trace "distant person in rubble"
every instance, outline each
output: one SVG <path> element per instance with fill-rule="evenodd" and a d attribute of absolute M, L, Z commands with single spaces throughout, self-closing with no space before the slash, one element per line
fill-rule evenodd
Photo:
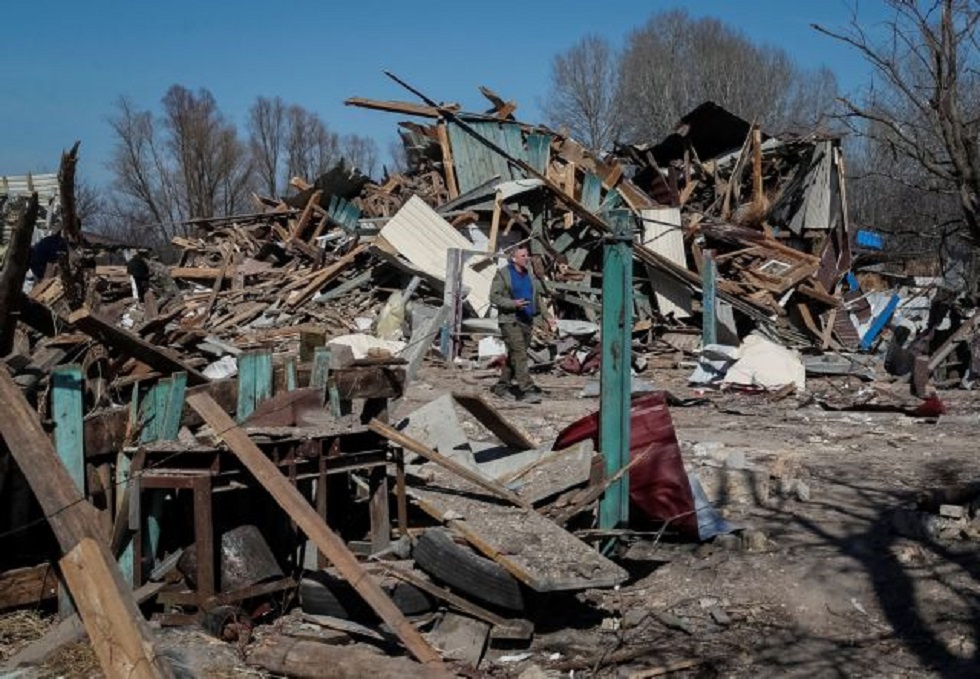
<path fill-rule="evenodd" d="M 68 244 L 59 230 L 42 238 L 30 248 L 29 268 L 36 282 L 42 280 L 50 264 L 57 264 L 61 255 L 68 252 Z"/>
<path fill-rule="evenodd" d="M 497 271 L 491 286 L 490 301 L 498 310 L 497 320 L 507 352 L 506 361 L 497 384 L 492 388 L 492 392 L 499 397 L 533 403 L 541 402 L 541 390 L 532 381 L 529 370 L 528 357 L 534 320 L 546 316 L 541 284 L 530 267 L 530 256 L 527 247 L 521 245 L 512 251 L 507 265 Z M 555 320 L 549 315 L 546 320 L 551 328 L 555 327 Z"/>
<path fill-rule="evenodd" d="M 150 269 L 145 257 L 144 252 L 139 249 L 131 253 L 127 261 L 127 272 L 130 277 L 134 295 L 140 302 L 144 301 L 146 294 L 150 288 Z"/>

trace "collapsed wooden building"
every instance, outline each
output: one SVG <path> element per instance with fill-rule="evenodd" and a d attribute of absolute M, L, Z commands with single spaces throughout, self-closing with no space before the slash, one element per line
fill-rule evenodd
<path fill-rule="evenodd" d="M 360 558 L 388 554 L 423 534 L 433 550 L 452 549 L 433 529 L 442 525 L 475 549 L 508 595 L 615 586 L 627 573 L 564 528 L 571 516 L 587 516 L 605 485 L 596 451 L 582 449 L 570 468 L 475 394 L 457 393 L 453 401 L 476 417 L 511 455 L 513 464 L 495 474 L 453 453 L 452 441 L 425 440 L 426 429 L 394 414 L 421 362 L 431 355 L 447 362 L 478 355 L 476 339 L 494 334 L 488 289 L 499 258 L 517 244 L 527 244 L 561 320 L 595 323 L 601 310 L 602 244 L 618 227 L 629 229 L 635 259 L 632 334 L 637 355 L 697 348 L 706 302 L 717 316 L 719 336 L 736 340 L 754 328 L 793 347 L 852 348 L 858 336 L 842 304 L 852 254 L 840 140 L 819 136 L 775 139 L 711 103 L 694 110 L 661 144 L 623 148 L 601 159 L 568 136 L 514 119 L 514 105 L 485 90 L 492 110 L 472 115 L 454 106 L 351 99 L 348 104 L 422 119 L 399 124 L 411 168 L 376 182 L 342 165 L 323 177 L 293 180 L 293 195 L 257 197 L 254 214 L 195 219 L 172 243 L 179 255 L 172 265 L 151 260 L 147 294 L 134 294 L 130 270 L 79 235 L 68 243 L 78 256 L 64 258 L 25 294 L 24 267 L 7 259 L 0 282 L 0 323 L 7 353 L 0 388 L 9 416 L 2 418 L 4 511 L 2 608 L 52 599 L 59 588 L 47 565 L 53 549 L 73 601 L 63 600 L 62 611 L 80 613 L 44 650 L 87 630 L 107 672 L 167 673 L 136 604 L 168 624 L 217 618 L 223 634 L 238 620 L 228 609 L 260 615 L 287 610 L 307 569 L 331 565 L 418 661 L 436 665 L 442 660 L 379 583 L 382 575 L 411 583 L 503 638 L 526 638 L 531 632 L 519 612 L 506 616 L 500 600 L 475 602 L 433 574 Z M 110 583 L 125 630 L 99 628 L 100 607 L 81 590 Z M 583 345 L 542 334 L 538 362 L 546 369 Z M 533 470 L 540 480 L 515 493 L 506 482 Z M 96 584 L 72 574 L 73 569 L 100 573 Z"/>

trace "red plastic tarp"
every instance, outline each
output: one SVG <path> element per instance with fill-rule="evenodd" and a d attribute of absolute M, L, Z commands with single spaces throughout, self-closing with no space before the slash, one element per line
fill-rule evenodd
<path fill-rule="evenodd" d="M 649 449 L 649 454 L 629 470 L 629 493 L 632 506 L 649 519 L 659 522 L 670 521 L 671 528 L 692 539 L 698 539 L 698 526 L 694 500 L 669 411 L 667 392 L 659 391 L 635 397 L 631 400 L 630 417 L 630 460 Z M 599 412 L 587 416 L 571 424 L 560 433 L 554 445 L 554 450 L 560 450 L 590 438 L 599 451 Z"/>

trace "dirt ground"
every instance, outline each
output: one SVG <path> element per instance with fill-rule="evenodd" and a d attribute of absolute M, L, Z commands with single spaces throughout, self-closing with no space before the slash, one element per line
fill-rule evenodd
<path fill-rule="evenodd" d="M 648 370 L 642 377 L 679 397 L 706 396 L 710 404 L 670 409 L 687 464 L 703 458 L 744 461 L 757 478 L 769 477 L 768 498 L 749 491 L 716 504 L 728 520 L 745 529 L 742 540 L 721 540 L 702 545 L 637 539 L 625 548 L 625 563 L 634 577 L 616 592 L 589 592 L 577 597 L 582 604 L 558 616 L 551 601 L 537 615 L 539 624 L 532 657 L 520 663 L 491 665 L 495 673 L 517 676 L 532 664 L 542 667 L 581 665 L 602 676 L 620 676 L 689 659 L 700 659 L 701 665 L 671 676 L 778 677 L 980 677 L 980 540 L 905 538 L 894 530 L 896 509 L 912 508 L 920 491 L 980 480 L 980 459 L 974 437 L 980 429 L 977 395 L 964 391 L 940 392 L 948 413 L 935 421 L 891 413 L 831 412 L 793 396 L 773 404 L 761 395 L 698 392 L 685 383 L 690 369 Z M 494 401 L 500 410 L 542 442 L 550 442 L 565 425 L 598 408 L 598 399 L 578 397 L 586 378 L 543 375 L 537 381 L 549 392 L 540 406 Z M 428 370 L 410 394 L 411 400 L 435 397 L 448 388 L 490 388 L 493 375 Z M 847 377 L 811 381 L 808 391 L 850 386 Z M 610 660 L 640 653 L 644 656 L 615 666 L 606 665 Z M 905 395 L 907 384 L 883 385 Z M 556 652 L 562 659 L 547 661 Z"/>
<path fill-rule="evenodd" d="M 980 429 L 979 396 L 963 391 L 940 392 L 948 413 L 937 420 L 914 419 L 900 414 L 825 411 L 795 396 L 773 403 L 760 395 L 696 392 L 685 383 L 689 369 L 652 369 L 643 378 L 681 398 L 702 394 L 709 403 L 670 409 L 686 463 L 733 478 L 716 505 L 727 519 L 743 529 L 738 536 L 699 545 L 665 539 L 632 539 L 620 546 L 620 558 L 633 577 L 618 589 L 531 599 L 529 615 L 538 625 L 531 648 L 492 648 L 480 668 L 489 675 L 514 677 L 623 676 L 664 666 L 675 677 L 974 677 L 980 675 L 980 565 L 978 536 L 936 539 L 896 530 L 896 513 L 914 506 L 916 494 L 933 488 L 980 480 L 980 458 L 973 438 Z M 492 400 L 502 413 L 547 446 L 564 426 L 598 408 L 598 399 L 578 396 L 588 379 L 547 374 L 537 378 L 547 392 L 543 403 L 535 405 Z M 450 390 L 488 391 L 495 378 L 489 372 L 425 366 L 396 412 L 402 414 Z M 217 676 L 245 669 L 232 652 L 202 653 L 191 674 Z M 840 386 L 847 378 L 831 378 L 810 388 Z M 59 668 L 48 675 L 91 676 L 91 666 L 76 675 Z M 473 421 L 463 423 L 474 438 L 482 431 Z M 905 384 L 890 387 L 908 393 Z M 191 648 L 185 635 L 179 645 Z"/>

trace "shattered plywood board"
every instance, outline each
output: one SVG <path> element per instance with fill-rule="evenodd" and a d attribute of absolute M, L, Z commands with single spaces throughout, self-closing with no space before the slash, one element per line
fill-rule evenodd
<path fill-rule="evenodd" d="M 403 433 L 426 444 L 441 454 L 471 468 L 475 468 L 475 462 L 468 438 L 457 416 L 451 395 L 446 394 L 415 410 L 407 416 L 405 425 L 402 429 Z"/>
<path fill-rule="evenodd" d="M 505 444 L 510 447 L 519 451 L 537 448 L 537 443 L 525 432 L 515 425 L 504 418 L 482 395 L 454 392 L 452 396 L 458 404 L 466 410 L 481 424 Z"/>
<path fill-rule="evenodd" d="M 590 477 L 594 450 L 591 440 L 586 440 L 566 449 L 549 454 L 526 468 L 504 480 L 505 485 L 515 490 L 519 496 L 531 503 L 535 504 L 565 491 L 573 487 L 587 483 Z"/>
<path fill-rule="evenodd" d="M 447 522 L 479 551 L 498 563 L 531 588 L 539 592 L 610 587 L 625 581 L 629 575 L 624 569 L 604 557 L 588 545 L 535 511 L 502 504 L 474 485 L 434 465 L 426 465 L 431 471 L 431 481 L 423 488 L 412 488 L 409 492 L 423 510 L 438 520 Z"/>
<path fill-rule="evenodd" d="M 396 251 L 425 273 L 445 282 L 447 272 L 447 251 L 452 248 L 471 251 L 476 247 L 420 198 L 413 196 L 381 230 L 380 237 Z M 463 265 L 463 285 L 468 289 L 466 300 L 480 316 L 485 317 L 490 311 L 489 292 L 496 270 L 493 266 L 479 270 L 471 265 Z"/>

